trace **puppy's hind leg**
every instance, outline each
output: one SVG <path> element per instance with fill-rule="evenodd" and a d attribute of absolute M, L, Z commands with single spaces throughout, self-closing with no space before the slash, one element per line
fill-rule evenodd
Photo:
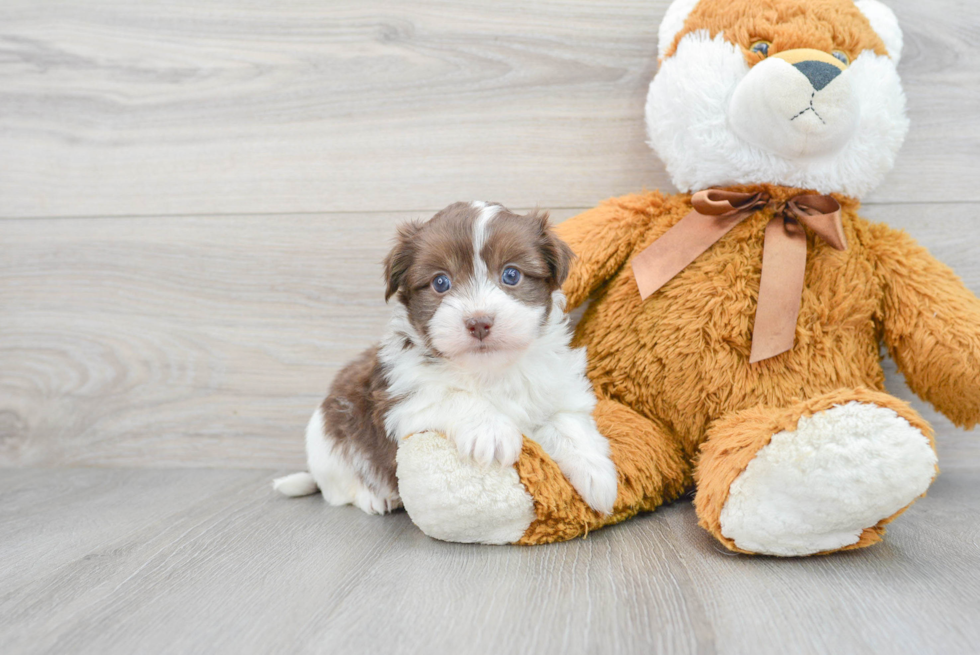
<path fill-rule="evenodd" d="M 274 490 L 288 497 L 298 497 L 310 495 L 317 492 L 320 488 L 314 475 L 305 471 L 295 473 L 282 477 L 274 479 L 273 484 Z M 318 448 L 322 448 L 325 437 L 323 430 L 323 419 L 322 410 L 318 407 L 307 426 L 306 435 L 307 453 L 314 442 Z"/>
<path fill-rule="evenodd" d="M 318 408 L 309 422 L 306 436 L 309 474 L 327 502 L 333 506 L 352 504 L 368 514 L 384 514 L 400 507 L 401 503 L 397 490 L 387 488 L 387 485 L 377 484 L 375 489 L 364 480 L 370 473 L 370 464 L 363 460 L 356 449 L 343 448 L 333 436 L 326 434 L 322 408 Z"/>

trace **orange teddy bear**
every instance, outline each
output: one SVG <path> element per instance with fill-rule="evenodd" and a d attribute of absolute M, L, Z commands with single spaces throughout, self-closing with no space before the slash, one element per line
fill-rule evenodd
<path fill-rule="evenodd" d="M 908 128 L 903 93 L 896 69 L 903 39 L 894 14 L 877 0 L 675 0 L 660 26 L 660 68 L 650 87 L 646 113 L 651 144 L 665 161 L 676 187 L 695 194 L 646 193 L 613 199 L 558 226 L 578 258 L 564 287 L 570 310 L 593 299 L 576 332 L 575 345 L 587 347 L 590 377 L 599 401 L 594 415 L 599 429 L 609 439 L 621 482 L 613 515 L 599 515 L 585 505 L 540 447 L 528 440 L 515 468 L 483 470 L 461 460 L 443 437 L 427 432 L 401 441 L 398 454 L 399 489 L 407 511 L 425 533 L 444 540 L 531 544 L 567 539 L 650 510 L 696 487 L 695 504 L 700 523 L 730 550 L 790 557 L 863 547 L 880 541 L 885 526 L 925 492 L 938 471 L 931 428 L 916 412 L 884 390 L 879 348 L 883 341 L 913 390 L 961 426 L 972 427 L 980 418 L 980 303 L 952 272 L 902 232 L 860 218 L 858 200 L 887 174 Z"/>

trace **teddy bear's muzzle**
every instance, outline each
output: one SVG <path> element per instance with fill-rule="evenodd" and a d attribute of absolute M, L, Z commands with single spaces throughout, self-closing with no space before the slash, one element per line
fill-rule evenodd
<path fill-rule="evenodd" d="M 828 156 L 840 151 L 853 135 L 858 123 L 860 108 L 846 65 L 827 53 L 808 49 L 797 49 L 778 53 L 756 64 L 733 91 L 728 110 L 728 118 L 733 131 L 743 140 L 777 155 L 788 158 Z"/>

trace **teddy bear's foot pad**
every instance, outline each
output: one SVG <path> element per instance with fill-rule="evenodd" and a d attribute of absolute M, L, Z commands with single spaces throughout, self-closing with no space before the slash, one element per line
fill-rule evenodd
<path fill-rule="evenodd" d="M 493 544 L 514 543 L 520 539 L 536 517 L 532 498 L 521 483 L 515 468 L 493 464 L 484 468 L 460 457 L 454 444 L 439 433 L 425 432 L 415 434 L 399 442 L 397 454 L 397 471 L 400 494 L 405 508 L 413 522 L 428 536 L 445 541 Z"/>
<path fill-rule="evenodd" d="M 857 543 L 864 530 L 895 514 L 925 493 L 936 473 L 936 456 L 926 436 L 894 411 L 874 404 L 852 401 L 800 419 L 794 431 L 777 432 L 733 482 L 720 517 L 721 533 L 745 551 L 780 556 L 797 556 L 835 550 Z"/>

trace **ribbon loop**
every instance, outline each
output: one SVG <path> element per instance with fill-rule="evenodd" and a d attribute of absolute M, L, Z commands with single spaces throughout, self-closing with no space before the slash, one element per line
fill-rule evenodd
<path fill-rule="evenodd" d="M 729 215 L 736 212 L 748 214 L 765 205 L 769 199 L 768 195 L 760 192 L 754 194 L 737 192 L 720 189 L 705 189 L 694 194 L 691 199 L 694 210 L 702 215 L 719 216 Z"/>
<path fill-rule="evenodd" d="M 834 249 L 846 251 L 847 243 L 842 224 L 840 204 L 830 195 L 799 195 L 788 200 L 780 207 L 767 225 L 764 238 L 762 272 L 749 362 L 754 363 L 792 349 L 805 279 L 807 243 L 803 223 Z M 765 193 L 743 193 L 720 189 L 705 189 L 694 194 L 691 199 L 693 210 L 635 257 L 631 263 L 642 300 L 647 299 L 743 220 L 768 204 L 770 197 Z"/>

